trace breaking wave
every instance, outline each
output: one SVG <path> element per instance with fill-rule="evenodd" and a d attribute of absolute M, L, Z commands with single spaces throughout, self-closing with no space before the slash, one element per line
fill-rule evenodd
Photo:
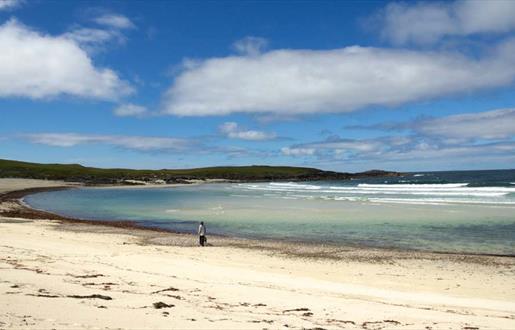
<path fill-rule="evenodd" d="M 320 199 L 338 201 L 351 201 L 383 203 L 430 204 L 454 203 L 459 204 L 486 204 L 515 205 L 515 187 L 493 186 L 470 187 L 468 183 L 442 183 L 432 184 L 404 183 L 378 184 L 362 183 L 351 185 L 347 182 L 339 183 L 332 182 L 328 183 L 312 184 L 289 182 L 273 182 L 271 183 L 249 184 L 241 184 L 237 186 L 242 190 L 247 191 L 262 192 L 264 196 L 272 197 L 273 196 L 285 199 L 293 198 Z"/>

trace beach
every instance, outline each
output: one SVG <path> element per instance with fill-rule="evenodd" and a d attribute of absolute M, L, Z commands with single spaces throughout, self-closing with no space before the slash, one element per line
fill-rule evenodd
<path fill-rule="evenodd" d="M 327 246 L 209 236 L 207 248 L 197 247 L 197 236 L 156 230 L 147 230 L 121 223 L 83 222 L 32 212 L 18 212 L 24 205 L 6 200 L 0 206 L 0 211 L 10 216 L 0 216 L 0 328 L 77 329 L 159 328 L 266 329 L 515 329 L 515 257 L 405 251 L 401 250 Z M 14 179 L 0 179 L 0 193 L 22 189 L 64 186 L 62 182 Z"/>

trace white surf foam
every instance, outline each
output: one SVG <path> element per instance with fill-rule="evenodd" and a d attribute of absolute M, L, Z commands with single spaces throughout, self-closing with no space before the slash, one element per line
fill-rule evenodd
<path fill-rule="evenodd" d="M 343 187 L 331 186 L 324 189 L 318 185 L 316 189 L 311 188 L 307 188 L 301 185 L 295 186 L 273 186 L 245 187 L 249 190 L 255 190 L 271 192 L 293 192 L 298 193 L 307 192 L 343 194 L 368 194 L 375 195 L 380 194 L 393 195 L 425 195 L 448 196 L 465 196 L 488 197 L 497 197 L 506 195 L 510 193 L 515 193 L 515 188 L 501 187 L 482 187 L 470 188 L 462 186 L 451 186 L 446 188 L 438 187 L 434 185 L 428 185 L 425 187 L 420 186 L 414 187 L 406 187 L 402 185 L 384 185 L 348 187 Z"/>
<path fill-rule="evenodd" d="M 263 196 L 281 198 L 314 199 L 348 201 L 366 201 L 386 203 L 428 204 L 443 203 L 475 203 L 515 205 L 515 200 L 505 196 L 515 193 L 515 187 L 469 187 L 467 183 L 421 184 L 366 184 L 334 186 L 317 185 L 290 182 L 286 183 L 269 183 L 246 185 L 239 186 L 245 190 L 263 191 Z"/>
<path fill-rule="evenodd" d="M 420 188 L 443 189 L 463 187 L 466 187 L 469 183 L 449 183 L 445 184 L 359 184 L 358 187 L 369 188 L 393 188 L 414 189 Z"/>
<path fill-rule="evenodd" d="M 302 184 L 295 183 L 291 182 L 285 183 L 277 183 L 273 182 L 268 185 L 275 187 L 280 187 L 285 188 L 289 187 L 296 188 L 300 188 L 310 190 L 316 190 L 321 189 L 321 186 L 316 185 Z"/>

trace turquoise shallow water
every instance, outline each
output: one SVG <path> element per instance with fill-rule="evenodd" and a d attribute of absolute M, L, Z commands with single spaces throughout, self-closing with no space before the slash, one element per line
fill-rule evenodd
<path fill-rule="evenodd" d="M 415 173 L 403 178 L 377 179 L 335 182 L 217 184 L 168 188 L 146 188 L 127 189 L 85 188 L 63 191 L 48 192 L 27 196 L 25 200 L 31 206 L 64 215 L 88 219 L 117 220 L 133 220 L 145 226 L 154 226 L 184 232 L 195 232 L 198 221 L 206 221 L 209 233 L 243 237 L 275 239 L 346 245 L 357 245 L 437 251 L 502 254 L 515 255 L 515 184 L 509 181 L 514 173 L 509 171 L 503 175 L 476 175 L 447 177 L 441 174 Z"/>

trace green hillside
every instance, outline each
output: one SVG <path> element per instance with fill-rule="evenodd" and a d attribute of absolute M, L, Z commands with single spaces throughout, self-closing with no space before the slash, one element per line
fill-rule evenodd
<path fill-rule="evenodd" d="M 77 164 L 42 164 L 0 159 L 0 177 L 23 178 L 75 181 L 89 183 L 121 183 L 127 180 L 133 180 L 148 181 L 163 180 L 167 182 L 180 182 L 195 179 L 219 179 L 249 181 L 280 180 L 312 180 L 335 179 L 347 179 L 351 177 L 369 175 L 373 176 L 396 175 L 392 172 L 377 171 L 354 174 L 325 171 L 313 168 L 281 166 L 255 166 L 227 167 L 212 167 L 189 169 L 136 170 L 119 168 L 107 169 L 88 167 Z"/>

